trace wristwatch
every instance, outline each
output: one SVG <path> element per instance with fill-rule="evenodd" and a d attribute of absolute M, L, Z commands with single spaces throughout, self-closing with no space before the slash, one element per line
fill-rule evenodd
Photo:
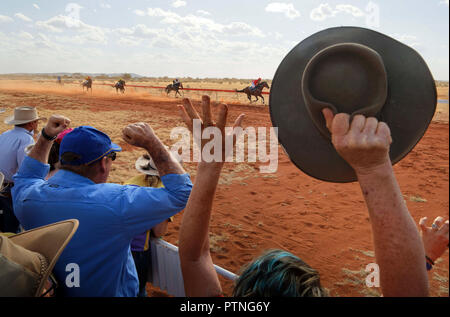
<path fill-rule="evenodd" d="M 44 127 L 41 132 L 41 134 L 46 140 L 50 141 L 54 141 L 57 137 L 58 136 L 54 136 L 52 137 L 46 134 L 45 129 Z"/>

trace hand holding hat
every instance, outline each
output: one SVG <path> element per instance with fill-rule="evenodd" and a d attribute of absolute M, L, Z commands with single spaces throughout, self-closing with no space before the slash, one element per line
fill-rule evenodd
<path fill-rule="evenodd" d="M 355 118 L 359 115 L 367 117 L 373 130 L 375 120 L 385 122 L 389 127 L 393 142 L 389 149 L 390 160 L 394 165 L 404 158 L 416 145 L 424 135 L 435 113 L 437 101 L 436 87 L 432 74 L 422 57 L 412 48 L 376 31 L 355 27 L 339 27 L 324 30 L 310 36 L 294 47 L 281 63 L 273 80 L 270 97 L 270 113 L 273 126 L 278 128 L 278 138 L 288 156 L 295 165 L 308 175 L 324 181 L 343 183 L 357 181 L 356 172 L 342 154 L 337 152 L 325 123 L 322 110 L 327 107 L 335 113 L 346 113 Z M 354 124 L 361 124 L 362 118 L 354 120 Z"/>
<path fill-rule="evenodd" d="M 350 122 L 350 115 L 343 113 L 337 114 L 336 117 L 330 109 L 324 108 L 323 114 L 326 121 L 326 125 L 331 133 L 333 145 L 338 153 L 343 158 L 350 164 L 357 174 L 366 174 L 371 172 L 381 166 L 391 165 L 389 151 L 392 140 L 390 130 L 386 123 L 380 122 L 374 117 L 367 118 L 362 115 L 357 115 Z"/>

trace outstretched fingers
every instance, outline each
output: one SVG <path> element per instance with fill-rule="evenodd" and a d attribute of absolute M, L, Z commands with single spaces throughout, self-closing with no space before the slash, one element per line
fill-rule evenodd
<path fill-rule="evenodd" d="M 191 118 L 187 112 L 185 106 L 181 105 L 178 105 L 178 110 L 179 108 L 180 115 L 182 119 L 185 123 L 188 128 L 191 132 L 192 134 L 193 130 L 193 122 Z"/>
<path fill-rule="evenodd" d="M 245 114 L 242 114 L 238 116 L 238 117 L 235 121 L 233 126 L 233 130 L 234 132 L 236 128 L 240 128 L 237 133 L 233 133 L 233 146 L 236 145 L 237 140 L 240 135 L 243 131 L 242 128 L 242 124 L 245 117 Z"/>
<path fill-rule="evenodd" d="M 212 119 L 212 115 L 210 101 L 210 97 L 208 96 L 203 96 L 202 99 L 202 106 L 203 122 L 206 128 L 207 127 L 215 125 Z"/>
<path fill-rule="evenodd" d="M 185 98 L 183 101 L 184 107 L 187 113 L 191 119 L 192 120 L 196 119 L 201 120 L 200 116 L 199 115 L 193 106 L 190 100 L 191 99 Z"/>
<path fill-rule="evenodd" d="M 217 119 L 217 129 L 218 127 L 221 131 L 223 136 L 224 134 L 225 128 L 227 120 L 228 110 L 228 106 L 224 104 L 220 104 L 218 107 L 219 109 Z"/>

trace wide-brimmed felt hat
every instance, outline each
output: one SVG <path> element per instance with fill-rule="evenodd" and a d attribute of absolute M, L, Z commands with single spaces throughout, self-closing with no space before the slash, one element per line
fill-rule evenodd
<path fill-rule="evenodd" d="M 47 121 L 47 118 L 43 117 L 39 117 L 38 114 L 37 109 L 34 107 L 25 106 L 23 107 L 16 107 L 14 110 L 14 115 L 7 117 L 4 121 L 6 124 L 11 125 L 20 125 L 24 124 L 38 120 Z"/>
<path fill-rule="evenodd" d="M 7 237 L 6 235 L 0 234 L 0 297 L 30 297 L 42 295 L 43 290 L 48 279 L 55 265 L 61 254 L 75 233 L 79 224 L 78 220 L 72 219 L 45 226 Z"/>
<path fill-rule="evenodd" d="M 337 113 L 362 114 L 367 117 L 372 116 L 389 125 L 393 140 L 390 150 L 390 157 L 393 164 L 397 163 L 411 151 L 424 135 L 436 111 L 437 97 L 435 82 L 429 69 L 422 57 L 413 49 L 383 34 L 367 29 L 355 27 L 339 27 L 325 30 L 312 35 L 300 43 L 284 58 L 274 77 L 270 97 L 270 112 L 273 126 L 278 128 L 278 138 L 288 156 L 295 165 L 308 175 L 324 181 L 343 183 L 357 180 L 354 170 L 336 151 L 331 141 L 321 110 L 327 107 Z"/>
<path fill-rule="evenodd" d="M 138 158 L 135 163 L 135 168 L 140 172 L 147 175 L 155 176 L 159 176 L 159 173 L 155 164 L 151 156 L 147 153 Z M 169 152 L 179 163 L 183 163 L 181 156 L 179 155 L 175 152 L 169 150 Z"/>

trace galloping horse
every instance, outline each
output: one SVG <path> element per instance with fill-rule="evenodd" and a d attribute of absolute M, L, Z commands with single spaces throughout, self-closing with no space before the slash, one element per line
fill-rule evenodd
<path fill-rule="evenodd" d="M 178 84 L 180 85 L 169 84 L 166 88 L 166 90 L 168 96 L 171 91 L 175 91 L 175 97 L 176 97 L 178 93 L 181 97 L 182 96 L 180 92 L 179 93 L 179 89 L 184 89 L 182 83 Z"/>
<path fill-rule="evenodd" d="M 116 88 L 116 93 L 118 93 L 119 89 L 124 95 L 125 91 L 125 83 L 122 81 L 117 82 L 114 86 L 115 90 Z"/>
<path fill-rule="evenodd" d="M 92 94 L 92 79 L 88 79 L 84 81 L 81 85 L 83 89 L 83 92 L 85 87 L 87 92 L 88 92 L 90 88 Z"/>
<path fill-rule="evenodd" d="M 249 87 L 247 87 L 242 90 L 236 90 L 236 92 L 241 92 L 246 93 L 248 98 L 250 101 L 250 103 L 253 103 L 251 96 L 255 96 L 256 98 L 257 99 L 253 102 L 257 102 L 259 100 L 258 97 L 261 97 L 263 101 L 263 104 L 265 104 L 265 101 L 263 95 L 262 97 L 262 92 L 264 88 L 270 89 L 269 84 L 268 86 L 267 82 L 261 82 L 261 83 L 257 85 L 254 89 L 252 89 Z"/>

